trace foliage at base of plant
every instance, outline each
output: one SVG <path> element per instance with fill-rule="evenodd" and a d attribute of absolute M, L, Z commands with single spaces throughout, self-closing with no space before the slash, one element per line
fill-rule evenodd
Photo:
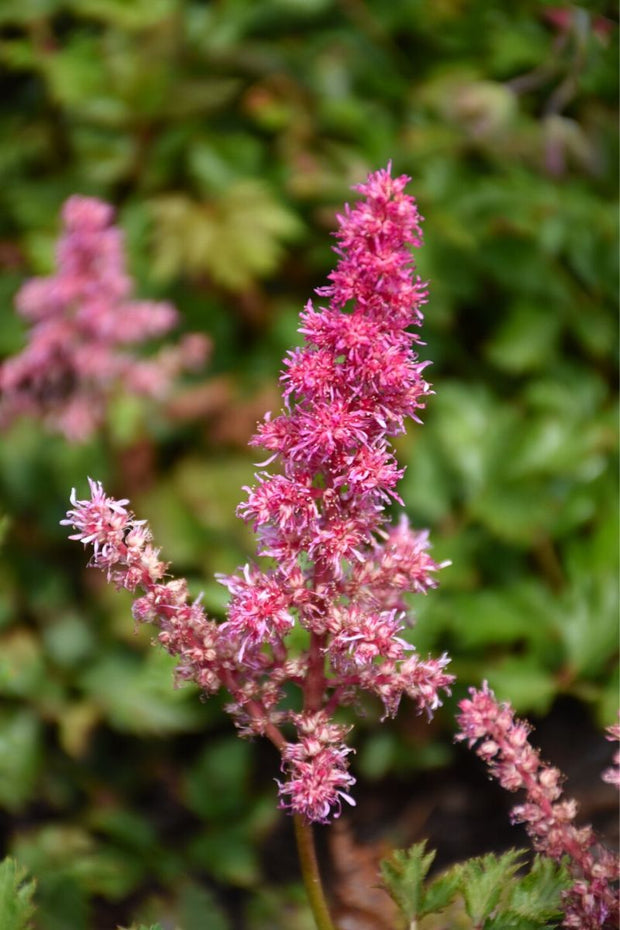
<path fill-rule="evenodd" d="M 32 926 L 31 919 L 34 913 L 34 907 L 32 900 L 35 888 L 35 882 L 27 877 L 26 870 L 22 868 L 11 858 L 7 858 L 0 863 L 0 926 L 5 930 L 29 930 Z"/>
<path fill-rule="evenodd" d="M 395 852 L 381 863 L 381 875 L 386 888 L 398 906 L 408 926 L 417 927 L 421 930 L 439 930 L 458 927 L 467 930 L 534 930 L 559 926 L 561 918 L 561 893 L 571 882 L 566 870 L 549 859 L 537 855 L 525 871 L 526 851 L 512 849 L 500 856 L 490 854 L 457 863 L 434 879 L 427 878 L 435 857 L 435 851 L 426 852 L 426 842 L 422 841 L 403 851 Z"/>

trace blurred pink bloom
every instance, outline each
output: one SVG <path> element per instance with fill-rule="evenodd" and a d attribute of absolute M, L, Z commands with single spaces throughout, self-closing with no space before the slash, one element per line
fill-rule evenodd
<path fill-rule="evenodd" d="M 0 364 L 0 425 L 5 427 L 22 414 L 37 417 L 72 441 L 84 441 L 102 424 L 110 395 L 117 390 L 160 397 L 164 396 L 181 370 L 203 365 L 209 343 L 202 335 L 194 335 L 146 360 L 126 348 L 166 334 L 177 323 L 177 312 L 169 303 L 131 300 L 132 283 L 125 269 L 122 232 L 113 224 L 113 208 L 97 199 L 76 195 L 69 198 L 62 209 L 63 230 L 57 246 L 57 273 L 25 282 L 16 297 L 17 312 L 30 323 L 29 343 L 22 352 Z"/>
<path fill-rule="evenodd" d="M 280 749 L 285 780 L 280 786 L 281 805 L 321 823 L 338 814 L 354 780 L 348 772 L 346 731 L 331 719 L 339 707 L 358 702 L 365 690 L 381 699 L 386 714 L 394 715 L 404 694 L 430 717 L 454 679 L 446 672 L 447 656 L 421 658 L 402 635 L 407 623 L 405 593 L 423 593 L 436 585 L 435 573 L 444 566 L 430 559 L 428 533 L 411 529 L 405 518 L 389 527 L 385 504 L 399 499 L 395 489 L 401 474 L 389 438 L 403 432 L 406 417 L 416 418 L 431 391 L 413 347 L 420 339 L 409 327 L 421 325 L 427 289 L 413 273 L 410 247 L 421 245 L 420 219 L 414 199 L 404 193 L 407 177 L 392 178 L 389 170 L 376 172 L 358 189 L 364 198 L 339 216 L 338 263 L 328 285 L 317 292 L 329 302 L 319 310 L 309 303 L 302 315 L 303 346 L 289 353 L 281 379 L 284 407 L 276 417 L 267 414 L 251 444 L 267 448 L 282 469 L 277 475 L 261 470 L 237 512 L 256 530 L 259 555 L 270 560 L 265 568 L 250 563 L 233 575 L 219 578 L 231 594 L 226 621 L 218 626 L 207 620 L 197 605 L 187 606 L 185 581 L 160 583 L 158 553 L 150 547 L 148 530 L 124 512 L 124 503 L 106 499 L 99 484 L 91 483 L 91 500 L 75 500 L 66 522 L 77 527 L 76 538 L 96 549 L 92 561 L 118 585 L 133 588 L 138 582 L 146 592 L 134 605 L 135 618 L 159 623 L 161 643 L 181 657 L 180 674 L 213 691 L 221 684 L 232 697 L 227 707 L 243 735 L 264 734 Z M 291 684 L 302 692 L 303 710 L 292 713 L 287 695 Z M 296 741 L 285 738 L 282 726 L 297 733 Z"/>
<path fill-rule="evenodd" d="M 620 748 L 616 750 L 613 759 L 613 765 L 608 768 L 602 775 L 603 780 L 608 783 L 613 785 L 620 790 Z M 616 742 L 620 741 L 620 723 L 611 726 L 607 728 L 607 739 L 612 742 Z"/>
<path fill-rule="evenodd" d="M 512 821 L 524 823 L 535 848 L 541 853 L 559 861 L 566 857 L 574 883 L 564 896 L 565 927 L 577 930 L 615 930 L 618 925 L 618 897 L 612 885 L 619 877 L 618 862 L 609 850 L 598 843 L 590 825 L 579 828 L 573 822 L 577 812 L 577 803 L 571 799 L 562 799 L 562 776 L 559 770 L 541 762 L 539 752 L 529 744 L 530 725 L 515 718 L 510 704 L 498 702 L 485 682 L 481 690 L 470 689 L 470 698 L 460 702 L 458 740 L 467 740 L 470 748 L 477 743 L 476 753 L 488 766 L 490 772 L 507 791 L 525 790 L 525 802 L 512 808 Z"/>

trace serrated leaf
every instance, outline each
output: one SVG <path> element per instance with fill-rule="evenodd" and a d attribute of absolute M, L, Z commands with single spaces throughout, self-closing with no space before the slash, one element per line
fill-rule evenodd
<path fill-rule="evenodd" d="M 199 203 L 183 195 L 166 195 L 153 200 L 151 206 L 156 222 L 154 244 L 155 258 L 154 275 L 164 279 L 183 273 L 193 275 L 208 273 L 215 282 L 235 291 L 243 290 L 256 278 L 264 276 L 275 270 L 282 252 L 281 240 L 297 236 L 301 224 L 292 212 L 275 198 L 263 184 L 250 178 L 236 182 L 218 197 Z"/>
<path fill-rule="evenodd" d="M 424 903 L 421 916 L 435 914 L 444 909 L 451 903 L 460 887 L 461 879 L 461 865 L 457 864 L 432 881 L 426 890 L 424 897 Z"/>
<path fill-rule="evenodd" d="M 518 850 L 510 850 L 499 857 L 491 854 L 468 860 L 461 865 L 460 880 L 460 889 L 464 898 L 467 912 L 476 926 L 481 926 L 491 916 L 513 879 L 522 862 L 524 853 Z"/>
<path fill-rule="evenodd" d="M 507 912 L 522 918 L 539 922 L 541 926 L 547 926 L 547 921 L 558 918 L 562 915 L 561 900 L 561 892 L 571 885 L 570 877 L 565 869 L 549 858 L 536 855 L 530 870 L 513 885 L 507 903 Z"/>
<path fill-rule="evenodd" d="M 88 871 L 96 874 L 97 866 L 92 862 L 93 840 L 85 831 L 77 827 L 47 826 L 29 833 L 19 835 L 15 843 L 15 853 L 18 859 L 24 862 L 33 874 L 37 875 L 37 901 L 40 913 L 45 916 L 42 925 L 47 930 L 63 930 L 67 927 L 77 930 L 87 930 L 89 915 L 88 895 L 83 880 Z"/>
<path fill-rule="evenodd" d="M 20 867 L 14 859 L 6 858 L 0 864 L 0 927 L 4 930 L 29 930 L 33 926 L 31 922 L 35 909 L 32 900 L 35 889 L 35 881 L 28 878 L 26 869 Z"/>
<path fill-rule="evenodd" d="M 426 853 L 426 841 L 422 841 L 406 850 L 395 851 L 390 857 L 382 861 L 380 867 L 381 876 L 385 887 L 404 915 L 406 919 L 412 922 L 418 919 L 421 915 L 425 897 L 424 882 L 436 855 L 434 851 Z"/>

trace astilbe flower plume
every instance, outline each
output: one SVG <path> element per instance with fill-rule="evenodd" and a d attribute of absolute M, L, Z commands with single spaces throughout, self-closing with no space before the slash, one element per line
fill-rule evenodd
<path fill-rule="evenodd" d="M 6 360 L 0 367 L 0 425 L 5 427 L 22 414 L 37 417 L 72 441 L 86 440 L 103 421 L 110 394 L 115 390 L 162 398 L 181 369 L 199 367 L 205 359 L 208 343 L 204 336 L 196 334 L 187 336 L 175 347 L 167 347 L 151 358 L 139 359 L 128 347 L 165 334 L 177 323 L 177 310 L 167 302 L 131 300 L 132 282 L 125 269 L 123 234 L 113 223 L 113 207 L 97 199 L 74 194 L 62 208 L 63 229 L 56 250 L 57 269 L 54 275 L 27 280 L 16 295 L 17 312 L 30 324 L 29 342 L 22 352 Z"/>
<path fill-rule="evenodd" d="M 232 594 L 224 624 L 207 619 L 199 603 L 188 603 L 185 581 L 164 581 L 166 567 L 151 544 L 148 528 L 125 509 L 126 501 L 111 501 L 97 482 L 91 482 L 91 500 L 78 501 L 74 494 L 66 522 L 78 530 L 72 537 L 94 547 L 93 561 L 116 585 L 145 592 L 134 604 L 134 617 L 160 625 L 159 641 L 180 659 L 179 678 L 195 680 L 208 694 L 224 687 L 232 697 L 227 707 L 243 735 L 265 734 L 280 750 L 284 779 L 280 785 L 280 804 L 309 821 L 325 822 L 338 814 L 343 800 L 352 804 L 346 728 L 333 718 L 338 707 L 356 702 L 364 691 L 382 700 L 386 714 L 394 715 L 404 694 L 430 716 L 453 679 L 446 671 L 447 657 L 422 658 L 402 635 L 407 622 L 404 594 L 434 588 L 438 565 L 429 557 L 428 533 L 412 531 L 405 518 L 390 527 L 385 508 L 391 500 L 400 501 L 395 488 L 401 475 L 389 438 L 403 431 L 406 417 L 416 418 L 431 390 L 413 346 L 421 340 L 409 327 L 420 327 L 427 289 L 413 271 L 410 247 L 421 246 L 420 218 L 414 199 L 404 192 L 408 177 L 393 178 L 389 169 L 376 172 L 357 189 L 364 198 L 339 216 L 337 267 L 318 294 L 327 300 L 327 307 L 305 306 L 300 329 L 305 344 L 289 353 L 281 379 L 284 407 L 278 416 L 266 416 L 251 444 L 265 448 L 282 466 L 277 475 L 261 469 L 238 512 L 256 530 L 260 561 L 245 566 L 234 575 L 220 578 Z M 293 683 L 302 693 L 302 709 L 293 711 L 285 700 L 285 686 Z"/>
<path fill-rule="evenodd" d="M 576 930 L 617 930 L 619 917 L 617 888 L 613 888 L 619 877 L 617 858 L 605 847 L 598 842 L 590 826 L 577 827 L 574 822 L 577 811 L 576 800 L 562 798 L 562 775 L 558 769 L 541 762 L 539 751 L 529 744 L 530 727 L 526 722 L 516 719 L 510 704 L 498 702 L 485 682 L 481 690 L 470 689 L 470 698 L 460 702 L 458 740 L 467 740 L 470 747 L 477 743 L 475 752 L 487 765 L 492 776 L 508 791 L 525 790 L 525 801 L 512 809 L 512 821 L 524 824 L 536 850 L 554 860 L 566 862 L 573 881 L 572 885 L 564 894 L 564 926 Z"/>

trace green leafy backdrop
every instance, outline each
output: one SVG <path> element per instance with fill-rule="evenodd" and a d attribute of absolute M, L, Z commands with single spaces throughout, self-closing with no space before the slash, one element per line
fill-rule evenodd
<path fill-rule="evenodd" d="M 171 298 L 182 312 L 184 329 L 208 332 L 214 343 L 209 369 L 164 410 L 116 400 L 105 434 L 76 449 L 32 423 L 19 423 L 1 438 L 0 477 L 2 546 L 0 570 L 0 792 L 5 849 L 37 878 L 37 928 L 66 930 L 161 920 L 194 930 L 209 908 L 214 928 L 304 926 L 296 883 L 269 888 L 260 851 L 280 819 L 274 808 L 276 760 L 235 738 L 216 701 L 201 703 L 193 688 L 172 691 L 170 658 L 151 649 L 149 631 L 133 632 L 127 597 L 109 590 L 83 569 L 84 557 L 58 527 L 72 485 L 84 492 L 86 474 L 102 479 L 151 521 L 165 556 L 220 617 L 225 593 L 211 578 L 248 558 L 253 542 L 233 512 L 254 470 L 246 444 L 261 413 L 278 405 L 276 382 L 283 353 L 296 339 L 296 315 L 331 267 L 330 230 L 351 186 L 391 159 L 396 172 L 407 172 L 427 223 L 418 267 L 432 287 L 425 332 L 435 389 L 422 428 L 413 425 L 398 451 L 407 468 L 401 492 L 415 525 L 431 527 L 437 558 L 451 560 L 438 591 L 416 602 L 418 648 L 450 651 L 459 681 L 455 696 L 485 678 L 523 713 L 546 714 L 560 694 L 585 701 L 598 725 L 614 722 L 617 700 L 616 287 L 617 283 L 616 126 L 617 27 L 611 5 L 445 0 L 218 0 L 5 0 L 0 9 L 0 355 L 18 352 L 26 338 L 11 301 L 24 278 L 51 270 L 60 203 L 74 191 L 99 196 L 117 205 L 140 295 Z M 446 708 L 437 742 L 412 749 L 404 725 L 377 727 L 374 713 L 362 723 L 355 768 L 369 779 L 449 762 L 452 705 Z"/>

